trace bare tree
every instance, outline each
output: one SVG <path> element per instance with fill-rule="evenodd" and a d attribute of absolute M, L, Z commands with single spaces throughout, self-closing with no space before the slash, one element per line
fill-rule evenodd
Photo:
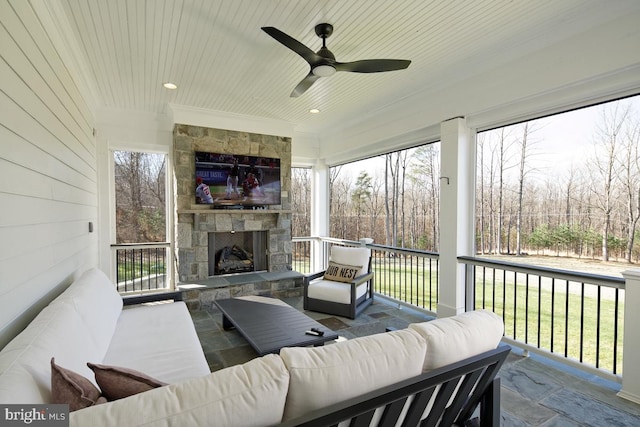
<path fill-rule="evenodd" d="M 425 242 L 428 246 L 424 249 L 434 250 L 438 251 L 439 234 L 439 207 L 440 187 L 439 178 L 440 174 L 439 151 L 439 144 L 428 144 L 417 149 L 413 155 L 411 164 L 410 175 L 416 198 L 415 205 L 422 208 L 415 210 L 415 214 L 423 217 L 423 229 L 425 233 L 429 228 L 429 234 L 426 238 Z"/>
<path fill-rule="evenodd" d="M 633 248 L 635 241 L 635 233 L 640 216 L 640 122 L 636 119 L 626 124 L 622 143 L 622 147 L 619 160 L 616 169 L 618 177 L 622 184 L 622 190 L 626 214 L 626 243 L 625 258 L 627 262 L 632 263 Z"/>
<path fill-rule="evenodd" d="M 355 188 L 351 195 L 351 199 L 356 213 L 356 236 L 360 239 L 360 229 L 361 217 L 365 210 L 367 203 L 371 198 L 371 178 L 367 172 L 363 170 L 358 176 L 356 181 Z"/>
<path fill-rule="evenodd" d="M 386 217 L 386 244 L 393 246 L 397 246 L 397 237 L 398 223 L 397 218 L 398 214 L 399 184 L 399 178 L 400 158 L 398 152 L 385 154 L 385 197 L 386 201 L 385 205 Z"/>
<path fill-rule="evenodd" d="M 534 147 L 535 143 L 529 139 L 534 129 L 530 126 L 530 122 L 525 122 L 522 131 L 522 138 L 520 142 L 520 161 L 518 179 L 517 202 L 516 236 L 516 256 L 520 256 L 522 248 L 522 226 L 523 200 L 525 185 L 525 177 L 533 170 L 528 163 Z"/>
<path fill-rule="evenodd" d="M 310 235 L 310 226 L 311 188 L 311 178 L 310 169 L 304 168 L 292 168 L 291 179 L 292 179 L 291 192 L 291 203 L 293 208 L 292 223 L 292 235 L 298 237 Z"/>
<path fill-rule="evenodd" d="M 620 144 L 619 139 L 621 129 L 629 113 L 629 107 L 623 108 L 617 103 L 612 106 L 605 106 L 601 111 L 601 121 L 598 126 L 597 141 L 594 156 L 589 164 L 594 175 L 592 182 L 592 190 L 596 200 L 596 207 L 603 213 L 603 219 L 601 231 L 602 239 L 602 261 L 609 261 L 609 240 L 611 228 L 611 223 L 615 200 L 614 188 L 616 158 Z"/>

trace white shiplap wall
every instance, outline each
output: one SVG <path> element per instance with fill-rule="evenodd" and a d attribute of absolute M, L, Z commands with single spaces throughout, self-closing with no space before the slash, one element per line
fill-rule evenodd
<path fill-rule="evenodd" d="M 89 233 L 89 222 L 97 223 L 97 192 L 96 147 L 93 135 L 94 120 L 90 109 L 78 89 L 45 27 L 30 2 L 0 0 L 0 261 L 0 349 L 25 326 L 43 306 L 86 269 L 97 264 L 98 242 L 96 233 Z"/>

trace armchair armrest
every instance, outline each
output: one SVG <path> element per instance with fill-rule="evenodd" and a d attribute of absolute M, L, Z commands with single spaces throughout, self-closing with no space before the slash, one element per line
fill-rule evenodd
<path fill-rule="evenodd" d="M 311 281 L 321 277 L 326 273 L 323 271 L 319 271 L 321 272 L 312 273 L 308 275 L 305 275 L 303 279 L 304 283 L 307 284 Z"/>
<path fill-rule="evenodd" d="M 370 280 L 374 278 L 374 274 L 373 272 L 369 272 L 361 275 L 357 277 L 350 282 L 349 283 L 357 286 L 365 282 Z"/>

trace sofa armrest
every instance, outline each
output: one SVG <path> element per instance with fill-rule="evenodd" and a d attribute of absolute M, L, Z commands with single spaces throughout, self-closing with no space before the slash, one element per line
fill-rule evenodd
<path fill-rule="evenodd" d="M 464 425 L 477 407 L 481 405 L 481 426 L 499 425 L 500 413 L 499 403 L 500 383 L 495 377 L 510 352 L 510 347 L 502 346 L 498 348 L 377 390 L 321 409 L 315 410 L 296 418 L 281 423 L 279 427 L 312 427 L 338 424 L 346 420 L 357 425 L 359 420 L 367 426 L 377 408 L 383 408 L 388 417 L 389 425 L 396 425 L 396 422 L 402 422 L 406 425 L 421 425 L 422 421 L 430 420 L 434 426 L 441 419 L 441 425 Z M 410 396 L 414 396 L 408 408 L 404 408 L 406 400 Z M 426 420 L 422 419 L 427 409 Z"/>
<path fill-rule="evenodd" d="M 122 298 L 124 306 L 133 305 L 154 302 L 165 301 L 169 300 L 178 301 L 182 301 L 183 299 L 181 291 L 173 291 L 171 292 L 153 293 L 141 295 L 131 296 L 125 296 Z"/>

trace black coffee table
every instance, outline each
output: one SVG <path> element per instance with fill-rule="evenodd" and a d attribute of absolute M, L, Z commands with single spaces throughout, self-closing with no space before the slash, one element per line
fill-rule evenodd
<path fill-rule="evenodd" d="M 223 326 L 225 330 L 235 328 L 246 339 L 259 355 L 279 352 L 282 347 L 307 346 L 319 346 L 327 342 L 338 338 L 337 334 L 279 299 L 256 296 L 248 296 L 214 301 L 216 305 L 223 314 Z M 304 334 L 312 328 L 316 328 L 324 332 L 324 336 L 316 336 Z"/>

